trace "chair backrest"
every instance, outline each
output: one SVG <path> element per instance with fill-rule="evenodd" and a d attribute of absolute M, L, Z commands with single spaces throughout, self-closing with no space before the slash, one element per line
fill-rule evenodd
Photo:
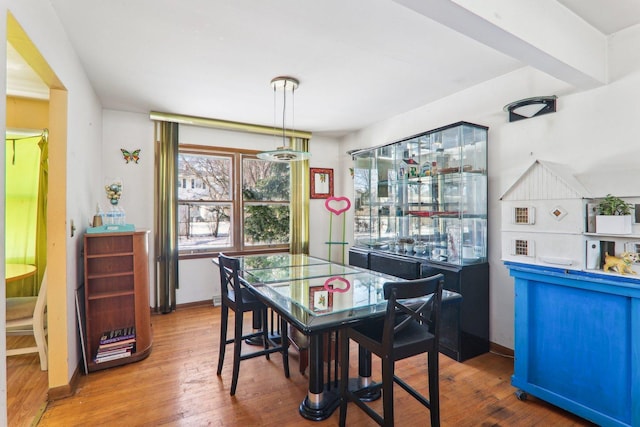
<path fill-rule="evenodd" d="M 240 261 L 236 258 L 230 257 L 220 253 L 218 257 L 220 270 L 220 278 L 222 297 L 223 301 L 229 301 L 234 302 L 238 305 L 242 305 L 241 290 L 241 284 L 239 278 L 239 273 Z M 235 297 L 237 294 L 238 298 Z"/>
<path fill-rule="evenodd" d="M 440 315 L 444 277 L 442 273 L 430 277 L 407 281 L 388 282 L 383 285 L 384 298 L 388 300 L 382 339 L 383 346 L 391 346 L 395 335 L 400 333 L 411 324 L 420 324 L 427 327 L 429 332 L 435 337 L 436 351 L 439 340 L 440 328 Z"/>

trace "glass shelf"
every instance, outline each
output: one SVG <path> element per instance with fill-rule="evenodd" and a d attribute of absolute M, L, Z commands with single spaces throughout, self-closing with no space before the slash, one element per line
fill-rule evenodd
<path fill-rule="evenodd" d="M 353 153 L 355 202 L 354 231 L 357 246 L 365 248 L 423 257 L 437 261 L 460 265 L 486 262 L 487 216 L 487 127 L 464 122 L 459 122 L 384 146 Z M 420 250 L 418 254 L 414 250 L 416 242 Z"/>

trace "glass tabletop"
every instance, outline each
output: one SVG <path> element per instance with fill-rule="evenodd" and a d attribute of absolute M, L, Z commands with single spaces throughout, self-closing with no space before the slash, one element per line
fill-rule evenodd
<path fill-rule="evenodd" d="M 250 283 L 259 283 L 263 284 L 287 281 L 295 281 L 303 279 L 309 279 L 317 277 L 321 277 L 349 275 L 355 274 L 362 271 L 350 267 L 331 263 L 326 263 L 322 264 L 296 265 L 279 267 L 255 269 L 243 269 L 243 278 Z"/>
<path fill-rule="evenodd" d="M 365 317 L 378 316 L 385 311 L 386 303 L 382 293 L 383 283 L 398 279 L 381 273 L 355 270 L 348 274 L 297 279 L 298 280 L 251 284 L 252 288 L 266 299 L 300 329 L 303 333 L 314 333 L 359 321 Z M 333 267 L 340 266 L 333 263 Z"/>
<path fill-rule="evenodd" d="M 383 283 L 404 280 L 397 277 L 364 269 L 339 264 L 302 254 L 265 254 L 257 255 L 239 256 L 242 281 L 249 287 L 268 305 L 284 317 L 293 326 L 305 334 L 309 335 L 321 333 L 383 316 L 386 309 L 386 301 L 383 296 Z M 461 295 L 453 292 L 443 291 L 443 303 L 461 301 Z"/>
<path fill-rule="evenodd" d="M 240 269 L 246 271 L 262 269 L 268 269 L 282 267 L 299 266 L 303 266 L 321 264 L 329 264 L 329 261 L 303 254 L 295 254 L 283 253 L 281 254 L 273 254 L 249 255 L 238 257 L 240 261 Z"/>

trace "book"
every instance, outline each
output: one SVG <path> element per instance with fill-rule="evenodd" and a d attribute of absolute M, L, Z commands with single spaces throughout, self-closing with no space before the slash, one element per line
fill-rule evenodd
<path fill-rule="evenodd" d="M 132 344 L 136 342 L 136 338 L 129 338 L 131 339 L 127 339 L 120 341 L 116 341 L 109 343 L 104 344 L 100 344 L 98 348 L 101 349 L 117 348 L 119 347 L 126 346 Z"/>
<path fill-rule="evenodd" d="M 101 363 L 113 360 L 115 360 L 131 356 L 131 352 L 122 352 L 124 353 L 120 353 L 109 355 L 102 357 L 96 357 L 95 360 L 96 363 Z"/>
<path fill-rule="evenodd" d="M 125 347 L 109 350 L 98 350 L 97 355 L 96 353 L 96 358 L 100 358 L 116 354 L 125 353 L 131 353 L 133 350 L 133 346 L 128 346 L 130 347 Z"/>
<path fill-rule="evenodd" d="M 101 345 L 125 340 L 135 338 L 135 327 L 131 326 L 133 327 L 121 328 L 108 331 L 102 333 L 99 343 Z"/>

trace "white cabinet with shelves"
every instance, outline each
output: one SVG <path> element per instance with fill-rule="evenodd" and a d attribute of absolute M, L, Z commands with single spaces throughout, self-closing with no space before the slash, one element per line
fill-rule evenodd
<path fill-rule="evenodd" d="M 628 267 L 636 274 L 640 273 L 640 231 L 640 223 L 638 223 L 638 212 L 634 212 L 633 207 L 637 207 L 640 202 L 640 197 L 623 197 L 622 199 L 632 207 L 631 214 L 626 217 L 628 224 L 624 232 L 602 232 L 597 219 L 604 218 L 622 219 L 622 216 L 608 216 L 598 217 L 598 204 L 605 198 L 594 198 L 589 200 L 585 207 L 586 215 L 586 230 L 583 234 L 586 240 L 585 263 L 587 269 L 601 272 L 605 261 L 605 253 L 621 257 L 627 253 L 632 255 L 624 257 L 629 261 Z M 612 274 L 619 274 L 615 270 Z M 629 269 L 625 274 L 629 275 Z"/>
<path fill-rule="evenodd" d="M 594 272 L 602 272 L 605 253 L 620 257 L 624 251 L 638 253 L 640 248 L 640 225 L 636 219 L 629 234 L 596 233 L 596 220 L 597 206 L 604 197 L 595 197 L 576 177 L 571 174 L 568 166 L 539 160 L 535 160 L 515 182 L 501 195 L 502 207 L 502 260 L 511 262 Z M 623 197 L 624 201 L 635 207 L 640 202 L 640 197 Z M 631 268 L 640 274 L 640 264 L 632 262 Z"/>

